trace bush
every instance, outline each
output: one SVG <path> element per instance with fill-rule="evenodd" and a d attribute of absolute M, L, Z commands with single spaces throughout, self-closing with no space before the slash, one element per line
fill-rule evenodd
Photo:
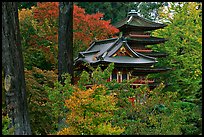
<path fill-rule="evenodd" d="M 50 87 L 54 87 L 54 81 L 57 81 L 57 76 L 56 72 L 52 71 L 50 71 L 42 70 L 36 67 L 32 67 L 32 69 L 30 70 L 25 70 L 25 75 L 26 87 L 27 95 L 28 105 L 30 120 L 31 124 L 32 134 L 43 134 L 43 135 L 47 134 L 54 128 L 53 124 L 55 120 L 53 116 L 53 115 L 50 114 L 51 107 L 52 106 L 48 105 L 49 100 L 48 97 L 48 93 L 43 86 L 45 84 Z"/>
<path fill-rule="evenodd" d="M 118 127 L 120 126 L 112 126 L 111 121 L 112 121 L 113 113 L 116 109 L 117 111 L 116 104 L 116 98 L 112 95 L 108 95 L 104 86 L 100 85 L 99 86 L 95 85 L 93 87 L 86 90 L 83 90 L 76 88 L 75 91 L 65 102 L 66 107 L 69 109 L 66 120 L 67 124 L 68 127 L 57 133 L 57 134 L 66 135 L 72 134 L 79 135 L 106 135 L 121 134 L 124 130 L 125 129 Z"/>
<path fill-rule="evenodd" d="M 11 119 L 7 116 L 9 115 L 3 116 L 3 113 L 2 115 L 2 134 L 5 135 L 13 135 L 14 133 L 14 128 L 9 128 L 9 123 L 10 125 Z"/>

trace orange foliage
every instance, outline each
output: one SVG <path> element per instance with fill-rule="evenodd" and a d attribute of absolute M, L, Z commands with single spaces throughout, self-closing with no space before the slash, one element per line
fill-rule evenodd
<path fill-rule="evenodd" d="M 59 3 L 57 2 L 39 2 L 37 3 L 37 7 L 34 11 L 34 18 L 38 20 L 39 22 L 43 23 L 45 19 L 52 20 L 58 18 L 59 14 L 59 10 L 58 7 Z"/>
<path fill-rule="evenodd" d="M 112 36 L 119 31 L 118 29 L 110 25 L 110 21 L 101 20 L 101 19 L 103 16 L 103 14 L 101 13 L 92 14 L 90 15 L 85 13 L 85 10 L 75 5 L 74 4 L 74 8 L 73 15 L 74 17 L 73 21 L 74 23 L 73 27 L 74 33 L 74 41 L 82 41 L 83 44 L 87 46 L 85 47 L 89 46 L 89 43 L 95 39 L 93 38 L 100 40 L 108 38 Z"/>
<path fill-rule="evenodd" d="M 107 95 L 106 92 L 107 89 L 104 86 L 100 85 L 99 86 L 95 85 L 93 87 L 88 89 L 84 91 L 77 88 L 75 92 L 73 92 L 73 93 L 69 99 L 65 100 L 65 104 L 66 106 L 70 111 L 68 112 L 66 122 L 68 123 L 69 127 L 62 130 L 57 133 L 58 135 L 77 134 L 84 134 L 88 135 L 99 134 L 118 134 L 122 133 L 125 129 L 118 127 L 112 127 L 110 123 L 113 117 L 113 112 L 118 109 L 116 106 L 117 99 L 112 95 Z"/>
<path fill-rule="evenodd" d="M 74 5 L 73 12 L 73 30 L 74 56 L 76 56 L 80 50 L 81 51 L 82 51 L 86 49 L 89 45 L 95 38 L 99 40 L 100 40 L 112 37 L 116 33 L 120 31 L 111 25 L 110 26 L 110 21 L 100 20 L 103 16 L 103 14 L 101 13 L 91 14 L 86 14 L 85 10 L 81 8 L 76 5 Z M 36 32 L 37 33 L 33 36 L 30 37 L 34 37 L 29 41 L 29 44 L 37 47 L 37 45 L 42 46 L 40 45 L 45 46 L 50 45 L 57 46 L 58 42 L 58 29 L 59 3 L 57 2 L 38 2 L 36 7 L 31 9 L 31 11 L 28 11 L 28 9 L 22 9 L 22 11 L 20 11 L 20 15 L 19 16 L 21 22 L 23 17 L 24 18 L 33 16 L 33 18 L 32 25 Z M 44 43 L 48 43 L 49 44 L 41 45 Z M 56 48 L 52 48 L 53 52 Z M 54 54 L 55 56 L 56 52 L 56 50 Z M 43 42 L 43 41 L 47 41 L 48 42 Z"/>

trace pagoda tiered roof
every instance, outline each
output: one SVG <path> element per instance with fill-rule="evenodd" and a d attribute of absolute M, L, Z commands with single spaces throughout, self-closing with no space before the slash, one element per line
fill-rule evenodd
<path fill-rule="evenodd" d="M 123 31 L 127 29 L 128 28 L 138 30 L 142 30 L 147 31 L 154 30 L 158 29 L 163 28 L 168 25 L 166 25 L 161 23 L 159 23 L 153 22 L 147 19 L 140 17 L 135 10 L 131 10 L 131 12 L 129 12 L 128 16 L 122 20 L 115 24 L 113 25 L 121 31 Z"/>
<path fill-rule="evenodd" d="M 156 51 L 151 51 L 151 52 L 140 52 L 141 53 L 147 56 L 151 56 L 151 57 L 157 57 L 157 58 L 160 58 L 160 57 L 165 57 L 169 55 L 167 53 L 163 53 L 163 52 L 156 52 Z M 138 51 L 139 52 L 139 51 Z"/>
<path fill-rule="evenodd" d="M 78 58 L 76 58 L 75 63 L 75 67 L 76 65 L 81 63 L 84 62 L 88 63 L 92 65 L 105 64 L 114 62 L 116 66 L 121 67 L 133 67 L 131 66 L 138 67 L 142 67 L 147 66 L 145 67 L 151 66 L 157 62 L 156 59 L 157 58 L 147 56 L 135 51 L 129 47 L 129 46 L 125 38 L 121 37 L 122 38 L 114 38 L 98 41 L 94 41 L 91 45 L 86 51 L 82 52 L 80 52 Z"/>
<path fill-rule="evenodd" d="M 152 73 L 165 72 L 171 70 L 171 68 L 134 68 L 132 72 L 132 75 L 136 75 L 146 73 L 151 74 Z"/>
<path fill-rule="evenodd" d="M 133 37 L 135 38 L 130 37 L 126 37 L 127 41 L 130 42 L 137 42 L 139 44 L 147 44 L 145 45 L 150 44 L 156 44 L 163 43 L 168 40 L 164 38 L 160 38 L 151 36 L 150 37 L 144 38 L 139 38 Z"/>

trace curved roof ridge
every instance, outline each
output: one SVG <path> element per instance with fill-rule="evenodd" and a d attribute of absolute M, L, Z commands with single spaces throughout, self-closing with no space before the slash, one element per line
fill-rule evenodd
<path fill-rule="evenodd" d="M 155 57 L 151 57 L 140 53 L 136 51 L 133 52 L 135 52 L 141 56 L 146 58 L 154 60 L 156 62 L 159 62 L 155 60 L 157 59 Z"/>
<path fill-rule="evenodd" d="M 94 40 L 91 42 L 89 48 L 85 51 L 89 51 L 96 43 L 98 43 L 111 40 L 117 39 L 117 36 L 116 38 L 112 38 L 101 40 Z"/>
<path fill-rule="evenodd" d="M 112 38 L 100 40 L 96 40 L 95 42 L 102 42 L 111 40 L 118 39 L 118 37 L 114 37 L 116 38 Z"/>
<path fill-rule="evenodd" d="M 125 18 L 121 20 L 118 22 L 117 22 L 114 24 L 112 25 L 115 26 L 117 28 L 121 27 L 123 24 L 121 26 L 121 23 L 129 19 L 129 17 L 125 17 Z"/>
<path fill-rule="evenodd" d="M 158 37 L 154 36 L 146 37 L 138 37 L 130 36 L 125 37 L 128 39 L 134 39 L 132 40 L 137 39 L 144 39 L 151 40 L 149 39 L 159 40 L 163 40 L 168 41 L 168 39 L 166 38 Z"/>
<path fill-rule="evenodd" d="M 128 49 L 129 50 L 137 57 L 139 58 L 138 54 L 131 48 L 127 42 L 126 40 L 126 44 L 125 44 Z"/>
<path fill-rule="evenodd" d="M 100 59 L 101 55 L 102 57 L 105 52 L 109 52 L 110 49 L 118 42 L 120 38 L 118 36 L 116 40 L 107 50 L 106 50 L 97 56 L 98 59 L 99 57 Z"/>
<path fill-rule="evenodd" d="M 116 23 L 113 25 L 117 28 L 120 28 L 124 26 L 124 25 L 128 25 L 138 27 L 142 27 L 157 28 L 162 28 L 167 26 L 166 24 L 153 21 L 150 20 L 145 18 L 138 15 L 137 16 L 133 15 L 130 15 L 128 16 Z M 139 22 L 139 24 L 134 25 L 134 21 Z M 145 24 L 147 25 L 144 25 Z"/>
<path fill-rule="evenodd" d="M 132 20 L 133 16 L 129 16 L 131 17 L 127 20 L 127 24 Z"/>
<path fill-rule="evenodd" d="M 134 16 L 148 23 L 157 25 L 161 25 L 163 27 L 168 26 L 166 24 L 160 23 L 153 21 L 150 20 L 142 17 L 140 16 Z"/>

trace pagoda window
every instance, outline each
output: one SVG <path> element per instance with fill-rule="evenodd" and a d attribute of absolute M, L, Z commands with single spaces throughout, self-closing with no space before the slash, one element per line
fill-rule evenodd
<path fill-rule="evenodd" d="M 127 80 L 127 74 L 122 74 L 122 80 Z"/>
<path fill-rule="evenodd" d="M 110 78 L 110 81 L 114 80 L 114 79 L 118 81 L 116 82 L 120 82 L 119 83 L 123 81 L 124 80 L 129 80 L 130 76 L 129 72 L 127 75 L 127 73 L 123 73 L 119 71 L 118 73 L 114 73 L 110 76 L 109 80 Z"/>
<path fill-rule="evenodd" d="M 129 80 L 130 78 L 130 74 L 129 73 L 127 74 L 128 73 L 123 73 L 122 76 L 122 80 Z"/>
<path fill-rule="evenodd" d="M 117 79 L 117 74 L 113 73 L 110 77 L 110 79 L 111 81 L 115 79 L 116 81 Z"/>

